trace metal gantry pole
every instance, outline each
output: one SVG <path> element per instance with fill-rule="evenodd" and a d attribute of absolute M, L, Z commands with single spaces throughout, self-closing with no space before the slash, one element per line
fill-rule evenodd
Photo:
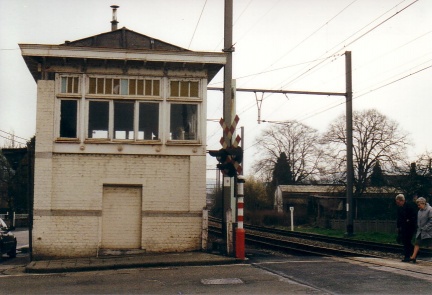
<path fill-rule="evenodd" d="M 346 205 L 347 217 L 347 230 L 346 235 L 350 236 L 353 235 L 354 230 L 353 221 L 353 182 L 354 178 L 353 163 L 353 140 L 352 109 L 352 70 L 351 51 L 345 52 L 346 70 L 346 138 L 347 154 L 346 152 L 347 160 L 347 185 L 346 190 L 347 201 Z"/>
<path fill-rule="evenodd" d="M 234 98 L 232 87 L 232 54 L 234 50 L 233 43 L 233 33 L 232 29 L 233 25 L 233 0 L 225 0 L 224 15 L 224 46 L 223 50 L 226 54 L 227 59 L 224 68 L 224 85 L 223 89 L 224 93 L 223 104 L 223 119 L 229 126 L 233 120 L 233 115 L 235 107 Z M 226 251 L 228 255 L 232 255 L 233 249 L 232 243 L 233 241 L 231 223 L 232 225 L 232 210 L 231 202 L 233 187 L 235 181 L 229 177 L 224 177 L 223 200 L 223 213 L 222 232 L 224 237 L 226 237 Z M 227 140 L 226 145 L 231 148 L 231 140 Z"/>

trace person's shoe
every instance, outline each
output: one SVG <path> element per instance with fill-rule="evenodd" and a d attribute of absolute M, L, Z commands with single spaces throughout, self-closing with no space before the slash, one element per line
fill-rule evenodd
<path fill-rule="evenodd" d="M 410 262 L 411 261 L 414 263 L 416 263 L 416 258 L 410 258 Z"/>
<path fill-rule="evenodd" d="M 400 261 L 405 262 L 410 262 L 411 260 L 411 258 L 410 257 L 406 257 Z"/>

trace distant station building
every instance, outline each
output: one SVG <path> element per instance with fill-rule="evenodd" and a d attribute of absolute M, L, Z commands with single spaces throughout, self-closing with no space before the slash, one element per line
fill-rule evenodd
<path fill-rule="evenodd" d="M 197 250 L 202 248 L 203 209 L 206 205 L 206 103 L 207 85 L 226 63 L 226 55 L 222 53 L 200 52 L 190 51 L 124 28 L 118 29 L 115 12 L 117 7 L 113 7 L 112 29 L 108 32 L 58 45 L 20 44 L 22 55 L 37 84 L 37 106 L 34 205 L 32 241 L 33 258 L 98 256 L 110 251 L 175 252 Z"/>

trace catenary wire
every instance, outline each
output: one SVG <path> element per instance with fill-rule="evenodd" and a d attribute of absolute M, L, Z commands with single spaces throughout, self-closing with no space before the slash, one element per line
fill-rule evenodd
<path fill-rule="evenodd" d="M 0 131 L 1 132 L 2 132 L 14 137 L 27 141 L 28 141 L 28 139 L 21 137 L 18 136 L 14 134 L 1 130 Z"/>
<path fill-rule="evenodd" d="M 415 0 L 403 8 L 399 10 L 376 25 L 360 35 L 360 36 L 355 37 L 355 39 L 345 43 L 348 40 L 352 38 L 359 33 L 372 24 L 385 15 L 395 7 L 396 7 L 407 0 L 404 0 L 392 8 L 373 20 L 363 27 L 341 42 L 336 45 L 328 51 L 332 51 L 335 47 L 336 48 L 343 44 L 341 48 L 335 51 L 332 55 L 336 55 L 342 51 L 345 51 L 348 46 L 351 45 L 367 35 L 368 34 L 388 21 L 400 13 L 414 4 L 420 0 Z M 326 60 L 320 62 L 293 78 L 288 82 L 282 85 L 281 88 L 285 87 L 295 81 L 296 81 L 307 74 L 311 74 L 311 71 L 326 61 Z"/>
<path fill-rule="evenodd" d="M 14 140 L 16 139 L 12 140 L 12 139 L 2 135 L 0 135 L 1 138 L 11 141 L 13 141 L 19 144 L 20 145 L 25 145 L 28 143 L 24 143 L 18 140 Z"/>
<path fill-rule="evenodd" d="M 387 83 L 374 88 L 362 94 L 357 95 L 353 96 L 352 100 L 357 99 L 378 90 L 391 85 L 405 79 L 417 74 L 418 74 L 430 68 L 432 68 L 432 64 L 428 66 L 414 72 L 408 74 L 402 77 Z M 315 113 L 307 117 L 298 120 L 300 121 L 304 121 L 313 117 L 317 115 L 339 106 L 345 104 L 345 101 L 341 101 L 343 102 L 338 103 L 327 108 L 319 112 L 315 112 Z"/>
<path fill-rule="evenodd" d="M 207 2 L 207 0 L 205 0 L 205 2 L 202 9 L 198 20 L 196 25 L 192 36 L 189 44 L 188 49 L 189 49 L 191 45 L 194 38 L 195 34 L 200 22 L 202 16 L 206 6 Z"/>
<path fill-rule="evenodd" d="M 267 67 L 263 72 L 265 72 L 270 68 L 276 63 L 292 52 L 309 39 L 321 30 L 327 25 L 341 14 L 353 4 L 359 0 L 354 0 L 335 15 L 327 21 L 305 38 L 278 58 Z M 253 79 L 249 79 L 251 80 L 244 82 L 249 82 Z M 320 58 L 319 58 L 315 60 L 320 60 Z"/>
<path fill-rule="evenodd" d="M 379 23 L 372 28 L 362 34 L 351 41 L 346 45 L 345 44 L 342 48 L 335 52 L 335 54 L 345 49 L 346 46 L 350 45 L 359 40 L 363 37 L 377 28 L 412 5 L 417 2 L 419 0 L 415 0 L 406 6 Z M 284 84 L 281 88 L 285 87 L 301 77 L 305 77 L 307 73 L 311 73 L 311 70 L 317 67 L 322 64 L 329 59 L 327 58 L 328 59 L 324 59 L 317 64 L 307 70 L 295 78 Z M 377 18 L 370 22 L 365 26 L 364 26 L 349 37 L 335 46 L 330 50 L 332 50 L 341 44 L 342 44 L 363 30 L 371 24 L 375 22 L 383 16 L 387 14 L 390 10 L 387 10 L 386 12 L 382 14 Z M 263 100 L 264 100 L 271 96 L 273 94 L 270 94 L 263 98 Z M 394 6 L 396 7 L 402 3 L 406 1 L 407 0 L 405 0 Z"/>

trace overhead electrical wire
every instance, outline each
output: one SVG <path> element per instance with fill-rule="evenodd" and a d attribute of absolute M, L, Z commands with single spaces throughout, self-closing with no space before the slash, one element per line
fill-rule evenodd
<path fill-rule="evenodd" d="M 344 11 L 350 6 L 358 0 L 355 0 L 345 7 L 329 20 L 303 40 L 275 61 L 265 70 L 258 73 L 240 77 L 236 77 L 235 80 L 240 79 L 252 76 L 257 76 L 266 73 L 284 69 L 290 67 L 296 66 L 304 64 L 309 64 L 312 62 L 318 61 L 318 59 L 308 62 L 301 63 L 296 65 L 291 65 L 267 71 L 270 68 L 277 62 L 288 54 L 294 50 L 327 25 Z M 258 20 L 254 25 L 250 27 L 248 31 L 241 36 L 241 37 L 237 39 L 235 43 L 237 43 L 254 27 L 260 22 Z M 265 12 L 261 19 L 262 20 L 276 5 L 280 1 L 277 1 L 270 9 Z M 252 2 L 251 0 L 246 7 L 242 12 L 237 20 L 241 17 L 246 10 Z M 255 103 L 249 107 L 245 110 L 240 113 L 241 114 L 255 106 Z M 323 59 L 324 61 L 330 57 L 327 57 Z M 213 85 L 221 82 L 213 83 L 211 84 Z M 211 138 L 215 135 L 212 134 Z"/>
<path fill-rule="evenodd" d="M 341 10 L 329 20 L 327 21 L 305 38 L 296 45 L 290 49 L 281 56 L 271 63 L 271 65 L 266 68 L 265 68 L 264 72 L 265 72 L 275 64 L 293 51 L 317 33 L 346 10 L 349 7 L 353 4 L 359 0 L 354 0 L 349 4 Z M 315 60 L 320 60 L 320 58 L 319 58 Z"/>
<path fill-rule="evenodd" d="M 378 86 L 362 94 L 353 96 L 352 100 L 362 97 L 371 93 L 378 90 L 391 85 L 395 83 L 420 73 L 428 69 L 432 68 L 432 64 L 414 72 L 408 74 L 400 78 L 394 80 L 385 84 Z M 298 120 L 300 121 L 304 121 L 329 110 L 334 108 L 345 104 L 345 100 L 341 102 L 334 105 L 330 106 L 323 110 L 315 113 L 307 117 Z"/>
<path fill-rule="evenodd" d="M 235 26 L 238 21 L 242 16 L 248 8 L 249 6 L 253 1 L 254 0 L 250 0 L 246 6 L 239 15 L 233 23 L 233 26 Z M 221 46 L 222 48 L 222 44 L 224 39 L 222 38 L 221 38 L 214 50 L 215 51 L 217 51 Z"/>
<path fill-rule="evenodd" d="M 282 0 L 278 0 L 261 16 L 261 18 L 252 25 L 250 26 L 248 30 L 239 37 L 234 39 L 234 44 L 236 44 L 240 42 L 254 27 L 262 21 L 263 21 L 266 15 L 272 10 L 276 7 L 276 5 Z"/>
<path fill-rule="evenodd" d="M 205 0 L 205 2 L 202 9 L 198 20 L 196 25 L 192 36 L 190 42 L 188 46 L 188 50 L 189 49 L 191 45 L 195 35 L 197 29 L 199 24 L 205 8 L 207 3 L 207 0 Z"/>
<path fill-rule="evenodd" d="M 348 46 L 359 40 L 389 20 L 417 2 L 419 0 L 415 0 L 382 21 L 381 22 L 355 38 L 355 39 L 346 44 L 340 49 L 334 52 L 334 56 L 335 55 L 343 50 Z M 331 49 L 332 50 L 345 42 L 375 22 L 383 16 L 387 14 L 391 9 L 390 9 L 376 18 L 347 38 L 343 41 L 338 44 Z M 324 60 L 315 65 L 293 79 L 283 85 L 281 88 L 285 87 L 300 78 L 311 72 L 315 68 L 327 61 L 329 59 L 324 59 Z M 404 0 L 392 8 L 392 9 L 400 5 L 407 0 Z M 273 94 L 268 94 L 263 100 L 267 98 Z M 343 54 L 338 55 L 342 56 Z"/>
<path fill-rule="evenodd" d="M 12 139 L 7 137 L 0 134 L 0 137 L 4 139 L 18 143 L 20 145 L 25 145 L 28 143 L 24 143 L 18 140 Z"/>
<path fill-rule="evenodd" d="M 353 73 L 364 67 L 376 61 L 376 60 L 380 60 L 384 57 L 387 57 L 394 52 L 426 36 L 431 33 L 432 33 L 432 31 L 427 31 L 429 32 L 424 33 L 397 47 L 383 53 L 382 54 L 371 59 L 358 66 L 357 66 L 353 69 Z M 335 80 L 336 78 L 340 78 L 342 75 L 343 77 L 347 74 L 343 73 L 340 73 L 326 80 L 325 82 L 327 82 Z"/>
<path fill-rule="evenodd" d="M 342 51 L 345 52 L 346 48 L 359 40 L 364 37 L 368 34 L 394 17 L 420 0 L 415 0 L 406 6 L 385 19 L 359 36 L 355 37 L 355 39 L 350 41 L 346 43 L 350 38 L 352 38 L 369 26 L 391 11 L 393 9 L 407 0 L 404 0 L 398 4 L 370 22 L 357 31 L 347 38 L 333 47 L 330 51 L 342 44 L 344 45 L 342 47 L 331 54 L 331 56 L 336 55 Z M 308 69 L 307 69 L 302 73 L 281 86 L 281 89 L 309 73 L 314 69 L 327 60 L 324 60 L 315 65 Z"/>
<path fill-rule="evenodd" d="M 14 137 L 14 138 L 18 138 L 23 140 L 28 141 L 28 139 L 21 137 L 18 136 L 12 133 L 7 132 L 2 130 L 0 130 L 0 132 L 2 132 Z"/>
<path fill-rule="evenodd" d="M 318 66 L 331 58 L 339 57 L 344 54 L 335 55 L 340 51 L 345 49 L 345 47 L 350 45 L 356 42 L 368 34 L 394 17 L 398 14 L 411 6 L 419 1 L 417 0 L 410 3 L 406 6 L 379 23 L 365 32 L 358 36 L 355 35 L 357 34 L 369 26 L 384 15 L 385 15 L 391 10 L 389 10 L 382 14 L 371 22 L 332 48 L 332 50 L 347 41 L 351 38 L 355 37 L 355 39 L 351 40 L 340 49 L 334 54 L 322 59 L 317 59 L 311 62 L 319 61 L 317 60 L 321 61 L 311 68 L 307 70 L 289 82 L 285 84 L 281 88 L 304 76 L 312 70 Z M 397 82 L 423 71 L 431 67 L 431 66 L 422 69 L 416 72 L 407 75 L 403 77 L 390 82 L 373 89 L 368 92 L 358 96 L 355 96 L 353 99 L 357 98 Z M 303 120 L 310 118 L 337 106 L 346 103 L 344 102 L 334 106 L 332 106 L 318 113 L 315 113 L 308 117 Z M 240 113 L 243 113 L 255 106 L 255 102 L 254 104 L 247 108 Z M 262 71 L 256 74 L 257 76 L 265 73 L 268 71 Z M 240 77 L 236 79 L 247 77 L 255 75 L 253 74 Z M 429 33 L 427 33 L 411 41 L 412 42 Z M 299 44 L 294 47 L 295 48 L 308 39 L 305 39 Z M 407 0 L 405 0 L 394 6 L 396 7 Z M 347 5 L 342 11 L 338 13 L 338 15 L 344 10 L 348 7 Z M 314 32 L 315 33 L 321 29 L 321 27 Z M 353 1 L 349 6 L 353 4 L 356 1 Z M 264 99 L 268 98 L 271 94 L 264 98 Z M 278 59 L 279 60 L 285 56 L 285 55 Z M 337 16 L 335 16 L 330 20 L 332 20 Z M 276 60 L 270 67 L 274 65 Z M 392 51 L 399 49 L 397 48 Z M 326 26 L 324 24 L 322 27 Z M 274 71 L 271 70 L 267 72 Z M 277 70 L 282 68 L 278 68 Z M 400 46 L 403 47 L 404 45 Z"/>
<path fill-rule="evenodd" d="M 267 69 L 271 68 L 273 65 L 284 57 L 302 44 L 318 32 L 332 21 L 349 7 L 357 1 L 358 0 L 355 0 L 346 6 L 335 15 L 314 31 L 307 37 L 283 55 L 280 57 L 262 72 L 256 74 L 257 76 L 267 72 L 275 71 L 273 70 L 267 71 Z M 312 61 L 307 63 L 308 64 L 313 62 L 320 61 L 322 62 L 328 59 L 333 57 L 334 58 L 336 56 L 328 56 L 324 58 L 321 57 Z M 255 103 L 242 112 L 243 113 L 248 110 L 255 106 Z M 240 77 L 236 77 L 236 79 L 240 79 L 246 77 L 251 76 L 253 75 L 246 75 L 248 76 Z M 267 98 L 273 94 L 270 94 L 263 98 L 263 100 Z M 283 68 L 274 69 L 276 70 L 283 69 L 287 67 L 283 67 Z M 265 15 L 269 12 L 268 10 Z"/>
<path fill-rule="evenodd" d="M 233 79 L 238 80 L 243 79 L 252 76 L 256 76 L 260 75 L 277 71 L 286 69 L 292 67 L 300 66 L 306 64 L 310 64 L 310 63 L 329 58 L 330 57 L 324 57 L 324 58 L 312 60 L 310 61 L 301 62 L 296 64 L 292 64 L 278 68 L 273 69 L 259 72 L 250 74 L 249 75 L 239 76 L 238 76 Z M 215 82 L 208 84 L 210 85 L 214 85 L 219 84 L 224 82 L 222 81 L 217 81 L 219 82 Z"/>

